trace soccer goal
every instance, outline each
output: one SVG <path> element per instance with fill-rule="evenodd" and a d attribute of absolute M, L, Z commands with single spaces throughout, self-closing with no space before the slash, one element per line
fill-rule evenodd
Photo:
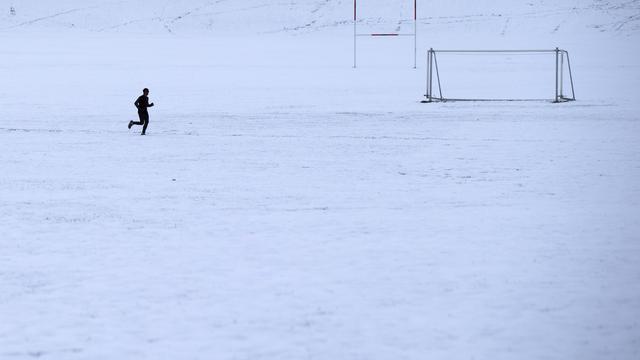
<path fill-rule="evenodd" d="M 358 52 L 358 38 L 366 37 L 373 38 L 387 38 L 408 37 L 413 38 L 413 64 L 414 70 L 417 66 L 417 0 L 403 0 L 404 2 L 393 1 L 385 2 L 373 2 L 370 0 L 353 0 L 353 67 L 357 68 Z M 389 16 L 389 14 L 397 14 L 397 16 Z M 407 31 L 407 27 L 412 29 Z"/>
<path fill-rule="evenodd" d="M 430 49 L 427 54 L 427 74 L 426 91 L 424 103 L 452 101 L 549 101 L 558 103 L 576 100 L 570 59 L 568 51 L 557 48 L 552 50 L 438 50 Z"/>

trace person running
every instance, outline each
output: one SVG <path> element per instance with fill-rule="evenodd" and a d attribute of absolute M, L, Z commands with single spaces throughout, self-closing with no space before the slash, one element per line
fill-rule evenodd
<path fill-rule="evenodd" d="M 149 121 L 149 116 L 147 108 L 149 107 L 153 107 L 155 103 L 149 103 L 148 95 L 149 93 L 149 89 L 145 88 L 142 96 L 138 97 L 134 104 L 138 110 L 139 122 L 130 121 L 128 125 L 129 130 L 134 125 L 141 125 L 143 126 L 141 135 L 145 135 L 146 131 Z"/>

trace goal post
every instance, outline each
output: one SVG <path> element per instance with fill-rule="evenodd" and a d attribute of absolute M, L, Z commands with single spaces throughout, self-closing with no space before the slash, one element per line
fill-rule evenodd
<path fill-rule="evenodd" d="M 576 100 L 569 52 L 559 48 L 548 50 L 435 50 L 431 48 L 427 53 L 426 93 L 424 103 L 452 101 L 550 101 L 556 103 L 568 102 Z M 438 60 L 438 55 L 468 55 L 472 57 L 472 62 L 467 61 L 455 69 L 455 73 L 458 77 L 458 83 L 469 86 L 473 78 L 487 69 L 474 68 L 475 63 L 479 62 L 479 55 L 490 55 L 499 57 L 497 61 L 493 58 L 487 63 L 490 71 L 485 71 L 482 88 L 490 88 L 507 79 L 513 82 L 521 75 L 528 74 L 530 83 L 544 84 L 546 95 L 533 97 L 503 97 L 478 97 L 474 96 L 462 97 L 454 96 L 448 97 L 443 94 L 443 86 L 447 78 L 441 75 L 442 70 Z M 534 59 L 528 64 L 522 62 L 509 74 L 504 68 L 506 57 L 516 57 L 516 55 L 530 56 L 539 55 L 551 63 Z M 511 85 L 517 88 L 528 88 L 529 82 L 521 81 Z M 473 95 L 482 91 L 471 84 Z M 554 76 L 555 82 L 551 83 L 551 76 Z M 455 76 L 448 76 L 450 80 Z M 491 85 L 483 85 L 487 83 Z"/>
<path fill-rule="evenodd" d="M 358 0 L 353 0 L 353 68 L 357 68 L 357 39 L 360 37 L 382 37 L 386 38 L 391 37 L 413 37 L 413 69 L 417 68 L 417 0 L 405 0 L 408 1 L 413 1 L 413 32 L 404 33 L 398 32 L 382 32 L 360 33 L 358 28 L 359 16 Z"/>

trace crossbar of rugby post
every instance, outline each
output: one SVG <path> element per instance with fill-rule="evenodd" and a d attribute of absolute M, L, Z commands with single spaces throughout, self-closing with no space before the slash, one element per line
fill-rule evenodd
<path fill-rule="evenodd" d="M 356 34 L 356 36 L 361 37 L 392 37 L 407 36 L 411 37 L 416 36 L 416 34 L 408 33 L 373 33 L 367 34 L 369 33 L 365 33 L 363 34 Z"/>
<path fill-rule="evenodd" d="M 357 64 L 357 37 L 403 37 L 408 36 L 414 38 L 414 69 L 417 68 L 417 0 L 413 0 L 413 13 L 414 29 L 414 33 L 410 34 L 394 33 L 382 33 L 360 34 L 357 31 L 357 12 L 358 14 L 357 0 L 353 0 L 353 21 L 354 25 L 353 38 L 353 47 L 354 51 L 353 58 L 353 67 L 356 68 Z"/>

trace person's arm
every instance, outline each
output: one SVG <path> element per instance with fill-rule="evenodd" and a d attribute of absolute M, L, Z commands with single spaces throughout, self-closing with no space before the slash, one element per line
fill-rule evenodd
<path fill-rule="evenodd" d="M 137 98 L 135 102 L 134 103 L 135 107 L 139 109 L 140 107 L 140 98 Z"/>
<path fill-rule="evenodd" d="M 153 107 L 154 105 L 154 103 L 152 102 L 148 104 L 148 107 Z"/>

